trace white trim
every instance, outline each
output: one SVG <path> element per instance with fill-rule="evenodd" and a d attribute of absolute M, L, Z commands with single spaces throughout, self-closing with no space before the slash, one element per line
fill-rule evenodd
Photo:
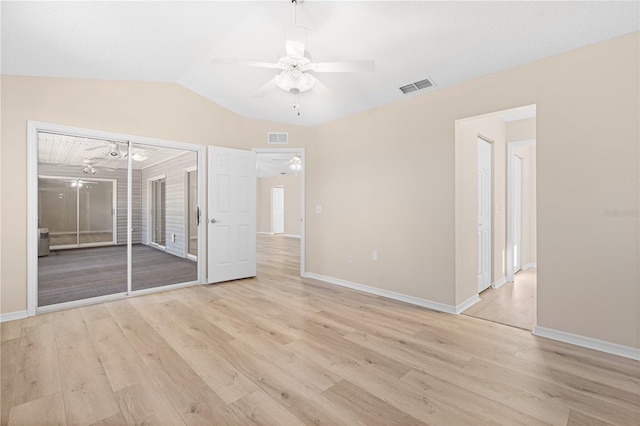
<path fill-rule="evenodd" d="M 262 235 L 274 235 L 274 234 L 270 232 L 258 231 L 255 233 Z"/>
<path fill-rule="evenodd" d="M 532 333 L 537 336 L 559 341 L 582 347 L 599 351 L 619 356 L 636 360 L 640 360 L 640 348 L 635 348 L 605 341 L 584 336 L 544 327 L 536 326 Z"/>
<path fill-rule="evenodd" d="M 178 289 L 181 288 L 189 287 L 202 284 L 197 280 L 195 281 L 166 285 L 153 287 L 145 289 L 136 290 L 132 291 L 130 295 L 131 297 L 149 294 Z"/>
<path fill-rule="evenodd" d="M 523 264 L 522 270 L 525 271 L 531 268 L 537 268 L 537 263 L 535 262 L 531 262 L 524 265 Z"/>
<path fill-rule="evenodd" d="M 38 240 L 38 138 L 37 133 L 41 125 L 33 121 L 27 121 L 27 147 L 28 161 L 27 168 L 28 172 L 27 181 L 27 275 L 27 312 L 28 316 L 33 316 L 36 312 L 37 302 Z"/>
<path fill-rule="evenodd" d="M 508 277 L 504 276 L 492 284 L 491 287 L 494 289 L 498 289 L 503 285 L 507 283 L 507 278 Z"/>
<path fill-rule="evenodd" d="M 463 310 L 480 300 L 477 294 L 460 305 L 456 306 L 449 305 L 399 293 L 394 292 L 382 289 L 322 275 L 314 273 L 306 273 L 304 277 L 321 281 L 330 284 L 341 286 L 371 294 L 377 295 L 419 306 L 424 307 L 438 311 L 453 314 L 458 314 Z"/>
<path fill-rule="evenodd" d="M 10 313 L 0 314 L 0 322 L 4 322 L 22 319 L 28 317 L 27 312 L 27 310 L 20 310 L 22 311 L 8 312 Z"/>
<path fill-rule="evenodd" d="M 304 277 L 306 273 L 306 191 L 306 169 L 305 148 L 253 148 L 252 151 L 259 155 L 261 153 L 291 153 L 300 155 L 302 165 L 302 169 L 298 174 L 301 180 L 301 207 L 300 244 L 300 276 Z"/>
<path fill-rule="evenodd" d="M 300 235 L 286 234 L 280 234 L 283 236 L 287 238 L 290 238 L 301 239 L 301 236 Z"/>
<path fill-rule="evenodd" d="M 455 315 L 459 314 L 463 312 L 470 307 L 477 303 L 481 301 L 480 296 L 476 294 L 471 297 L 465 301 L 455 307 Z"/>
<path fill-rule="evenodd" d="M 37 310 L 37 314 L 41 314 L 79 307 L 108 302 L 110 301 L 119 300 L 127 297 L 126 292 L 119 292 L 121 293 L 116 293 L 90 298 L 76 300 L 38 307 Z"/>

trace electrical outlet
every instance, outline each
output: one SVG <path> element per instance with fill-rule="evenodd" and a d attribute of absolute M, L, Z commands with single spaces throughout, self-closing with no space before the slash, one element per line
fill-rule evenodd
<path fill-rule="evenodd" d="M 176 235 L 177 234 L 173 233 L 171 235 L 171 241 L 174 242 L 176 241 Z"/>
<path fill-rule="evenodd" d="M 377 250 L 373 250 L 371 255 L 372 261 L 377 261 L 378 259 L 378 254 Z"/>
<path fill-rule="evenodd" d="M 351 255 L 349 255 L 348 258 L 348 262 L 349 264 L 353 264 L 354 262 L 354 257 Z"/>

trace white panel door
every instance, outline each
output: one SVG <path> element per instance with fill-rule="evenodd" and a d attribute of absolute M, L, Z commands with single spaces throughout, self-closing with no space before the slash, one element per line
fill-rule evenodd
<path fill-rule="evenodd" d="M 256 276 L 256 153 L 248 151 L 216 147 L 209 147 L 208 156 L 208 283 L 214 283 Z"/>
<path fill-rule="evenodd" d="M 280 234 L 284 233 L 284 187 L 272 187 L 272 198 L 271 202 L 272 210 L 272 234 Z"/>
<path fill-rule="evenodd" d="M 514 273 L 517 273 L 522 267 L 521 242 L 522 212 L 522 160 L 520 157 L 514 156 L 513 167 L 513 240 L 514 248 L 513 252 L 514 268 Z"/>
<path fill-rule="evenodd" d="M 478 264 L 478 292 L 482 291 L 490 286 L 491 282 L 491 251 L 492 243 L 491 239 L 492 221 L 492 199 L 491 195 L 492 185 L 492 177 L 491 173 L 492 165 L 492 148 L 490 143 L 482 139 L 478 138 L 478 228 L 478 251 L 479 255 Z"/>

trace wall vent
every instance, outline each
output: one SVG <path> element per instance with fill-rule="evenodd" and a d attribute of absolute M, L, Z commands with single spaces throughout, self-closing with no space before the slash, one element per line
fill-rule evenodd
<path fill-rule="evenodd" d="M 399 88 L 404 94 L 406 94 L 420 90 L 435 86 L 435 85 L 429 78 L 423 80 L 406 85 Z"/>
<path fill-rule="evenodd" d="M 270 144 L 288 144 L 288 133 L 286 132 L 268 132 L 268 136 L 267 143 Z"/>

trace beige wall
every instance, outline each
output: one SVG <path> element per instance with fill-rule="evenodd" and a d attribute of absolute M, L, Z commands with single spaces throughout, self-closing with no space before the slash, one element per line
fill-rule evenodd
<path fill-rule="evenodd" d="M 307 220 L 307 269 L 317 273 L 455 306 L 473 295 L 475 286 L 456 286 L 467 279 L 456 276 L 455 177 L 455 121 L 525 105 L 537 104 L 538 312 L 538 325 L 633 347 L 640 347 L 638 244 L 638 217 L 606 217 L 605 209 L 638 209 L 638 156 L 639 99 L 638 82 L 638 33 L 633 34 L 429 93 L 317 127 L 315 131 L 314 151 L 307 153 L 307 194 L 309 214 Z M 370 251 L 379 250 L 379 262 L 370 261 Z M 323 205 L 323 214 L 313 214 L 313 205 Z M 346 261 L 350 254 L 356 259 L 353 265 Z"/>
<path fill-rule="evenodd" d="M 640 347 L 638 215 L 612 216 L 606 211 L 639 209 L 640 179 L 638 175 L 639 105 L 639 32 L 425 94 L 309 129 L 273 125 L 241 118 L 173 84 L 105 82 L 2 77 L 2 205 L 17 206 L 2 215 L 2 313 L 25 308 L 26 280 L 26 145 L 26 119 L 31 119 L 188 142 L 250 148 L 263 146 L 266 131 L 290 131 L 291 145 L 306 146 L 307 244 L 307 271 L 452 305 L 467 299 L 466 288 L 456 286 L 456 165 L 455 121 L 529 104 L 537 104 L 538 325 L 633 347 Z M 379 261 L 371 261 L 371 250 L 379 251 Z M 321 214 L 314 213 L 316 204 L 324 207 Z M 354 255 L 354 264 L 346 262 L 349 255 Z"/>
<path fill-rule="evenodd" d="M 272 229 L 271 216 L 271 187 L 284 186 L 284 206 L 285 210 L 284 221 L 284 234 L 291 236 L 301 236 L 300 226 L 301 222 L 301 180 L 300 176 L 292 175 L 285 175 L 266 178 L 259 178 L 257 186 L 257 231 L 262 232 L 271 233 Z"/>

